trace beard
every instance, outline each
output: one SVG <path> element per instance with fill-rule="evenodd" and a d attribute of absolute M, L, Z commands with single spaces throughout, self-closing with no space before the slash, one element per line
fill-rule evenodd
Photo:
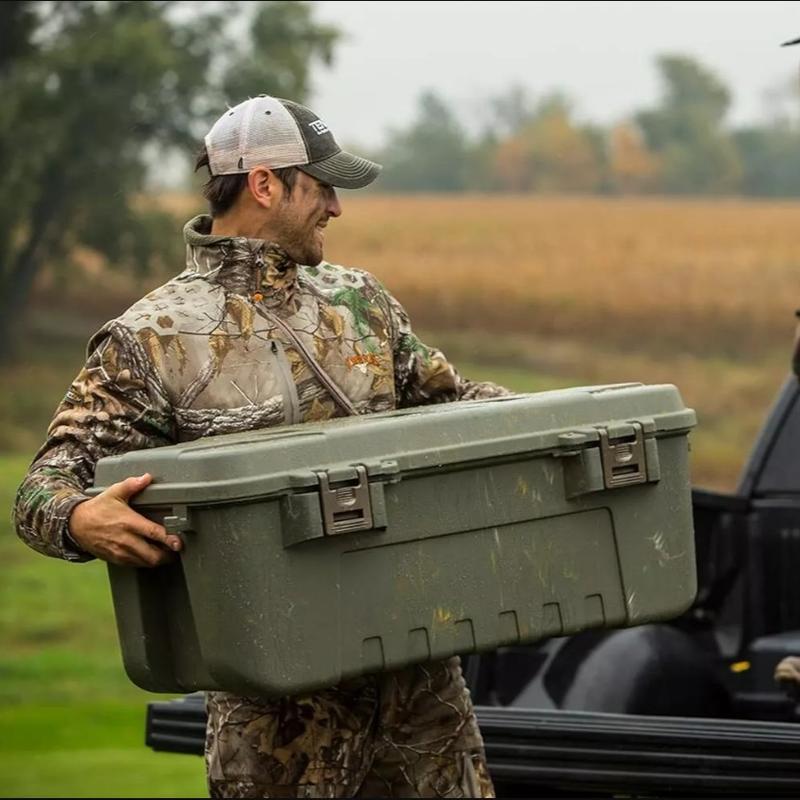
<path fill-rule="evenodd" d="M 288 255 L 295 263 L 308 266 L 316 266 L 323 260 L 324 248 L 322 242 L 316 238 L 316 229 L 312 229 L 310 236 L 306 239 L 291 243 L 289 247 L 284 247 Z"/>
<path fill-rule="evenodd" d="M 287 208 L 286 213 L 277 229 L 274 239 L 275 243 L 280 246 L 295 263 L 310 266 L 315 266 L 323 260 L 324 246 L 324 229 L 317 226 L 322 218 L 300 219 Z"/>

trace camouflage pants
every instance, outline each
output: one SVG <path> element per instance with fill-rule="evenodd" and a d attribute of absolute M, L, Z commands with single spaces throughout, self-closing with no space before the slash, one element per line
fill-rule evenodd
<path fill-rule="evenodd" d="M 209 790 L 212 797 L 338 798 L 343 797 L 495 797 L 487 770 L 482 741 L 457 657 L 447 661 L 418 665 L 396 672 L 354 680 L 310 695 L 267 700 L 212 692 L 206 697 L 209 715 L 206 748 Z"/>

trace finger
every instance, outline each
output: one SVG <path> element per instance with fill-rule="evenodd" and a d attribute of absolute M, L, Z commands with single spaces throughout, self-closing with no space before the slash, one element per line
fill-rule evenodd
<path fill-rule="evenodd" d="M 146 567 L 155 567 L 169 562 L 174 558 L 174 554 L 134 534 L 129 534 L 118 543 L 129 558 L 132 565 Z"/>
<path fill-rule="evenodd" d="M 110 495 L 127 503 L 135 495 L 141 491 L 152 482 L 152 477 L 148 472 L 142 475 L 135 477 L 130 477 L 109 487 L 107 491 Z"/>
<path fill-rule="evenodd" d="M 148 565 L 142 558 L 115 542 L 113 543 L 104 542 L 93 551 L 94 555 L 114 565 L 129 567 L 147 567 Z"/>
<path fill-rule="evenodd" d="M 170 550 L 177 552 L 181 550 L 183 544 L 181 538 L 173 534 L 169 534 L 163 526 L 130 509 L 125 521 L 127 529 L 133 533 L 164 545 Z"/>

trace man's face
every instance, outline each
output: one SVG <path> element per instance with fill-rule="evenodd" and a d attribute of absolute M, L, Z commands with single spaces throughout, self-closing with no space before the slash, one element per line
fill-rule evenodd
<path fill-rule="evenodd" d="M 334 188 L 321 182 L 299 170 L 292 192 L 285 191 L 277 208 L 277 213 L 272 225 L 274 242 L 282 247 L 296 263 L 313 266 L 323 260 L 325 228 L 330 218 L 340 216 L 341 208 Z"/>

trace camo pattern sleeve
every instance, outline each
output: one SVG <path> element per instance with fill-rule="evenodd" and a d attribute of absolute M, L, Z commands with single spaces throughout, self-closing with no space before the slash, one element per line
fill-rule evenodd
<path fill-rule="evenodd" d="M 87 362 L 68 390 L 49 427 L 46 441 L 37 454 L 16 496 L 14 519 L 18 535 L 33 549 L 46 555 L 73 561 L 87 561 L 93 557 L 79 550 L 69 536 L 68 521 L 74 507 L 88 498 L 84 491 L 92 483 L 96 463 L 101 457 L 174 442 L 174 430 L 169 404 L 142 345 L 127 329 L 117 323 L 109 323 L 89 343 Z"/>
<path fill-rule="evenodd" d="M 478 382 L 463 378 L 440 350 L 426 345 L 413 333 L 408 315 L 404 308 L 389 292 L 385 292 L 390 314 L 393 342 L 395 384 L 398 408 L 459 400 L 471 400 L 505 396 L 512 394 L 508 389 L 491 382 Z"/>

